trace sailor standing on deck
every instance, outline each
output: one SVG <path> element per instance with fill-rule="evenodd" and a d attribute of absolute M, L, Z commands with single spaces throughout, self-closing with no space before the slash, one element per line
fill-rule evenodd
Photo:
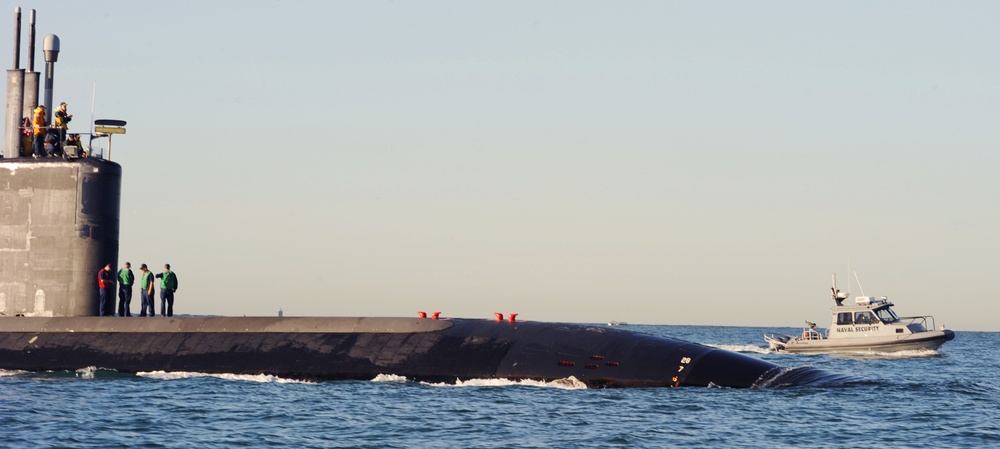
<path fill-rule="evenodd" d="M 26 117 L 28 116 L 22 118 L 21 135 L 21 148 L 20 153 L 21 157 L 31 157 L 33 153 L 33 117 Z"/>
<path fill-rule="evenodd" d="M 58 133 L 57 145 L 59 153 L 62 153 L 63 148 L 62 147 L 67 136 L 68 124 L 72 119 L 73 115 L 67 113 L 67 102 L 62 102 L 59 107 L 56 108 L 54 115 L 54 124 Z"/>
<path fill-rule="evenodd" d="M 67 113 L 67 102 L 62 102 L 55 112 L 54 116 L 54 120 L 56 127 L 62 130 L 63 134 L 60 138 L 64 138 L 65 131 L 68 130 L 68 124 L 72 119 L 73 115 Z"/>
<path fill-rule="evenodd" d="M 108 264 L 98 272 L 98 280 L 100 295 L 100 301 L 99 316 L 114 316 L 114 296 L 112 290 L 113 282 L 111 272 L 111 265 Z M 110 305 L 108 304 L 110 300 Z"/>
<path fill-rule="evenodd" d="M 154 277 L 161 279 L 160 291 L 161 305 L 161 316 L 172 317 L 173 311 L 174 293 L 178 287 L 178 283 L 176 275 L 170 269 L 170 264 L 165 264 L 163 273 L 158 274 Z"/>
<path fill-rule="evenodd" d="M 45 118 L 45 109 L 43 105 L 40 105 L 35 108 L 32 122 L 34 139 L 33 141 L 34 157 L 37 158 L 44 156 L 44 142 L 47 132 L 47 124 Z"/>
<path fill-rule="evenodd" d="M 140 268 L 142 273 L 140 282 L 141 296 L 141 311 L 139 316 L 143 317 L 147 316 L 147 306 L 149 310 L 149 316 L 155 317 L 154 277 L 152 272 L 148 270 L 147 265 L 143 263 Z"/>
<path fill-rule="evenodd" d="M 118 271 L 117 275 L 119 282 L 119 297 L 118 316 L 131 316 L 130 309 L 130 304 L 132 296 L 132 287 L 135 279 L 130 267 L 130 263 L 126 262 L 121 270 Z"/>

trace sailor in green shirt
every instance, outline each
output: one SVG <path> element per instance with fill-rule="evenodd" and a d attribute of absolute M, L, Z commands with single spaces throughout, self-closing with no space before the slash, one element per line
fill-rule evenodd
<path fill-rule="evenodd" d="M 146 264 L 142 264 L 140 269 L 142 273 L 140 280 L 141 296 L 141 311 L 139 316 L 143 317 L 147 316 L 147 306 L 149 310 L 149 316 L 155 316 L 155 306 L 154 285 L 155 281 L 153 273 L 149 271 Z"/>
<path fill-rule="evenodd" d="M 121 270 L 118 271 L 119 291 L 119 299 L 118 316 L 131 316 L 130 309 L 130 304 L 132 296 L 132 287 L 135 279 L 130 267 L 130 263 L 126 262 Z"/>
<path fill-rule="evenodd" d="M 156 274 L 155 277 L 161 279 L 160 291 L 161 307 L 161 315 L 164 316 L 171 317 L 173 313 L 174 292 L 178 289 L 178 283 L 176 275 L 170 269 L 170 264 L 165 264 L 163 273 Z"/>

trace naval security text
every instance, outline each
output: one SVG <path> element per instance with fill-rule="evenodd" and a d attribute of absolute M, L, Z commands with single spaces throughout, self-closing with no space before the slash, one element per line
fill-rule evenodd
<path fill-rule="evenodd" d="M 842 326 L 836 328 L 836 332 L 878 332 L 879 326 L 867 325 L 869 326 Z"/>

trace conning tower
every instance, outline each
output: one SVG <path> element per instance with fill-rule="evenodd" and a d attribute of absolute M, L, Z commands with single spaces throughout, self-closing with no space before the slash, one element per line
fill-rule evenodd
<path fill-rule="evenodd" d="M 0 163 L 0 316 L 93 316 L 98 314 L 99 297 L 96 278 L 98 270 L 106 264 L 116 267 L 119 244 L 119 218 L 122 168 L 109 160 L 71 156 L 34 158 L 21 156 L 22 111 L 31 111 L 37 101 L 37 72 L 34 83 L 28 82 L 19 66 L 20 24 L 21 12 L 16 8 L 14 69 L 8 70 L 5 148 Z M 51 112 L 52 65 L 58 52 L 58 38 L 51 34 L 46 39 L 46 60 L 48 64 L 45 102 Z M 29 72 L 33 72 L 35 10 L 31 10 Z"/>
<path fill-rule="evenodd" d="M 96 278 L 97 273 L 106 263 L 116 267 L 119 246 L 120 198 L 122 169 L 117 163 L 95 158 L 35 160 L 28 158 L 0 159 L 0 261 L 0 315 L 51 316 L 97 316 L 99 300 Z"/>

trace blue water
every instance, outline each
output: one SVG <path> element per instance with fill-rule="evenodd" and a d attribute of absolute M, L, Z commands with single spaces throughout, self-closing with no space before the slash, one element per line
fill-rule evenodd
<path fill-rule="evenodd" d="M 387 376 L 377 381 L 308 383 L 286 381 L 267 376 L 213 376 L 197 374 L 142 373 L 134 375 L 96 369 L 73 372 L 31 373 L 0 371 L 0 448 L 439 448 L 832 447 L 836 448 L 921 447 L 1000 447 L 1000 333 L 962 332 L 938 351 L 918 351 L 900 355 L 864 354 L 844 356 L 775 354 L 766 350 L 761 335 L 776 329 L 696 326 L 623 326 L 634 330 L 691 340 L 749 354 L 788 367 L 811 366 L 843 375 L 830 383 L 801 387 L 750 389 L 701 388 L 697 387 L 597 390 L 582 389 L 567 381 L 547 384 L 514 384 L 507 382 L 471 382 L 460 386 L 428 385 Z"/>

